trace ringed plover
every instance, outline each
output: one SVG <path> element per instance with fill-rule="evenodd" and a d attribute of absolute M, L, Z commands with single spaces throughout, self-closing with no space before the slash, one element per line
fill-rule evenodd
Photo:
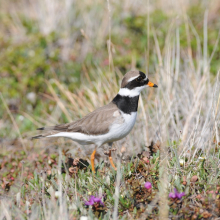
<path fill-rule="evenodd" d="M 95 149 L 91 155 L 91 161 L 92 171 L 95 172 L 94 160 L 95 158 L 96 149 L 107 143 L 112 146 L 113 142 L 121 139 L 128 135 L 132 129 L 135 123 L 137 115 L 138 103 L 140 93 L 144 88 L 149 87 L 159 87 L 151 82 L 143 72 L 139 71 L 130 71 L 125 74 L 122 81 L 121 87 L 118 93 L 110 103 L 104 106 L 99 108 L 80 119 L 76 121 L 64 124 L 56 125 L 55 126 L 38 128 L 38 130 L 42 130 L 49 131 L 44 134 L 33 137 L 33 139 L 37 139 L 45 137 L 64 137 L 69 138 L 83 145 L 95 144 Z M 112 160 L 111 153 L 110 149 L 109 158 L 110 162 L 114 169 L 116 168 Z"/>

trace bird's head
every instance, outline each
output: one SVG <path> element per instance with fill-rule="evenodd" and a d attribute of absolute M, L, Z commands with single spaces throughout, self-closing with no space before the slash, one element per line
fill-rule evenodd
<path fill-rule="evenodd" d="M 142 72 L 137 70 L 133 71 L 131 71 L 127 72 L 123 78 L 120 89 L 119 94 L 125 96 L 135 96 L 139 95 L 142 90 L 147 87 L 158 87 L 157 85 L 149 81 L 148 77 Z"/>

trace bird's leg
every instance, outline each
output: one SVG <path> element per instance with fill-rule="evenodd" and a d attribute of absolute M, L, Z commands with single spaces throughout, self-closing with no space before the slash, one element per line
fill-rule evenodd
<path fill-rule="evenodd" d="M 114 164 L 113 161 L 112 157 L 111 156 L 111 150 L 109 150 L 109 159 L 110 163 L 115 170 L 117 170 L 117 169 Z"/>
<path fill-rule="evenodd" d="M 92 172 L 95 173 L 95 169 L 94 162 L 96 150 L 95 149 L 91 155 L 91 160 Z"/>
<path fill-rule="evenodd" d="M 112 156 L 111 158 L 111 153 L 112 149 L 111 148 L 113 143 L 109 143 L 110 148 L 109 151 L 109 159 L 110 163 L 115 170 L 117 170 L 117 169 L 114 164 L 113 161 Z"/>

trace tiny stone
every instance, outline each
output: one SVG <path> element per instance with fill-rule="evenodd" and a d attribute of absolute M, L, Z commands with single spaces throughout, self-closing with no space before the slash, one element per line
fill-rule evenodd
<path fill-rule="evenodd" d="M 126 148 L 123 146 L 121 149 L 121 153 L 125 153 L 126 152 Z"/>
<path fill-rule="evenodd" d="M 191 178 L 191 182 L 195 182 L 198 181 L 198 177 L 196 175 Z"/>

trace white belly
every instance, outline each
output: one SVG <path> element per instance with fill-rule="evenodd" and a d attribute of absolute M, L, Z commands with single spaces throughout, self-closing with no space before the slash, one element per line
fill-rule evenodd
<path fill-rule="evenodd" d="M 110 129 L 108 135 L 111 138 L 115 141 L 116 140 L 118 140 L 126 136 L 132 129 L 134 125 L 136 120 L 137 112 L 134 112 L 130 114 L 125 114 L 123 113 L 122 115 L 124 119 L 124 123 L 120 124 L 114 124 Z"/>
<path fill-rule="evenodd" d="M 46 137 L 66 137 L 71 139 L 83 145 L 90 144 L 97 144 L 95 145 L 100 146 L 103 144 L 116 141 L 121 139 L 125 137 L 132 129 L 134 125 L 136 120 L 137 112 L 133 112 L 130 114 L 122 114 L 124 121 L 123 123 L 117 123 L 112 125 L 108 133 L 100 135 L 88 135 L 80 133 L 74 132 L 61 132 L 57 134 L 48 136 Z"/>

